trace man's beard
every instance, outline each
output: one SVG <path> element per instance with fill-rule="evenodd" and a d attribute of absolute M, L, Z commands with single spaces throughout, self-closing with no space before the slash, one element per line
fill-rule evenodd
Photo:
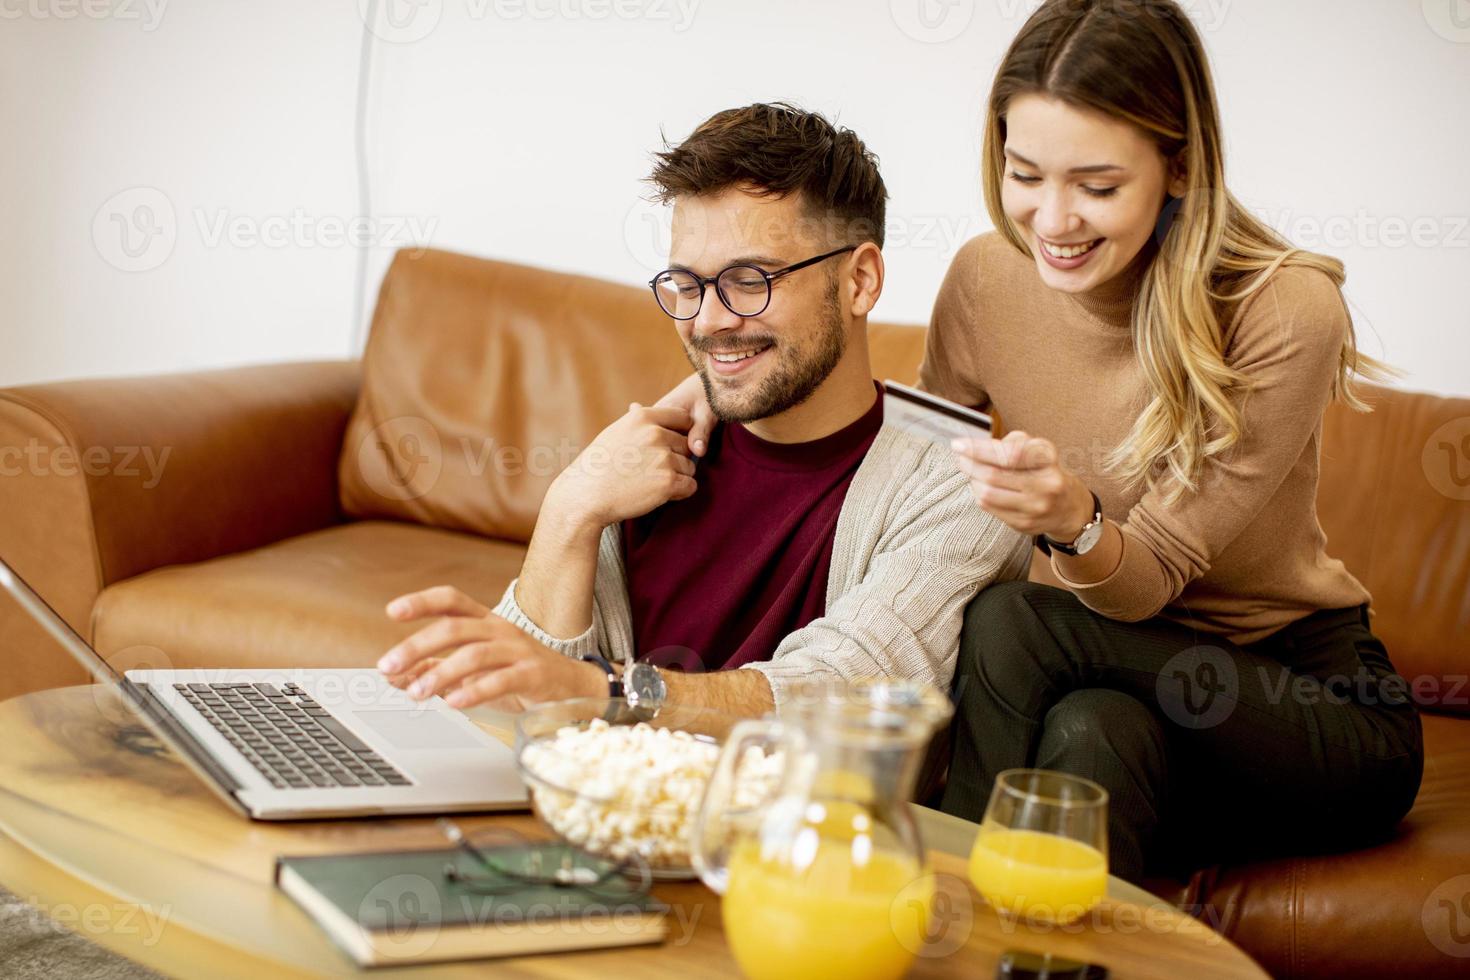
<path fill-rule="evenodd" d="M 804 355 L 785 353 L 781 347 L 773 346 L 778 362 L 753 391 L 729 391 L 716 387 L 712 381 L 705 361 L 695 355 L 710 351 L 711 345 L 697 341 L 686 348 L 686 353 L 701 378 L 707 400 L 715 416 L 724 423 L 746 423 L 775 416 L 800 405 L 810 398 L 835 368 L 845 352 L 847 339 L 838 302 L 838 286 L 834 280 L 827 291 L 817 326 L 818 332 L 812 349 Z M 770 337 L 753 337 L 759 344 L 773 343 Z"/>

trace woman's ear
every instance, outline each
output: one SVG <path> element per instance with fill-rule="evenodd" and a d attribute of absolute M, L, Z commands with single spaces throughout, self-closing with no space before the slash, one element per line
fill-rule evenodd
<path fill-rule="evenodd" d="M 1167 192 L 1170 197 L 1182 198 L 1188 189 L 1188 173 L 1185 150 L 1182 150 L 1169 160 L 1167 171 L 1168 188 Z"/>

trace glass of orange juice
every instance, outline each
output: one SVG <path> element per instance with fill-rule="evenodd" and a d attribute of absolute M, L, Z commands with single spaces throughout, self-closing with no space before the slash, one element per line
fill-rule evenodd
<path fill-rule="evenodd" d="M 1016 918 L 1055 923 L 1071 923 L 1085 914 L 1103 898 L 1107 884 L 1107 792 L 1093 780 L 1035 768 L 1002 771 L 997 777 L 969 862 L 970 878 L 983 897 L 1002 914 Z"/>

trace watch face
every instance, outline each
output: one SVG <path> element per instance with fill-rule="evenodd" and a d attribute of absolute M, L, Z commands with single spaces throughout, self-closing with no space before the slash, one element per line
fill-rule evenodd
<path fill-rule="evenodd" d="M 658 669 L 648 664 L 635 664 L 628 672 L 625 678 L 631 701 L 637 706 L 655 709 L 660 707 L 665 697 L 666 688 Z"/>
<path fill-rule="evenodd" d="M 1079 537 L 1075 546 L 1076 551 L 1079 556 L 1084 554 L 1091 550 L 1101 538 L 1103 531 L 1103 525 L 1099 522 L 1086 529 Z"/>

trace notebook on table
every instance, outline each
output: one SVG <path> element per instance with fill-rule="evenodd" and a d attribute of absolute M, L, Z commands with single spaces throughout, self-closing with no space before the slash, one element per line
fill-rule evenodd
<path fill-rule="evenodd" d="M 530 882 L 469 863 L 470 879 L 458 879 L 445 872 L 452 868 L 466 869 L 464 850 L 452 848 L 320 856 L 279 856 L 275 869 L 276 885 L 314 919 L 338 947 L 363 966 L 387 966 L 660 943 L 667 934 L 668 907 L 623 879 L 583 887 Z M 525 844 L 540 851 L 543 866 L 553 870 L 572 850 L 562 843 Z"/>

